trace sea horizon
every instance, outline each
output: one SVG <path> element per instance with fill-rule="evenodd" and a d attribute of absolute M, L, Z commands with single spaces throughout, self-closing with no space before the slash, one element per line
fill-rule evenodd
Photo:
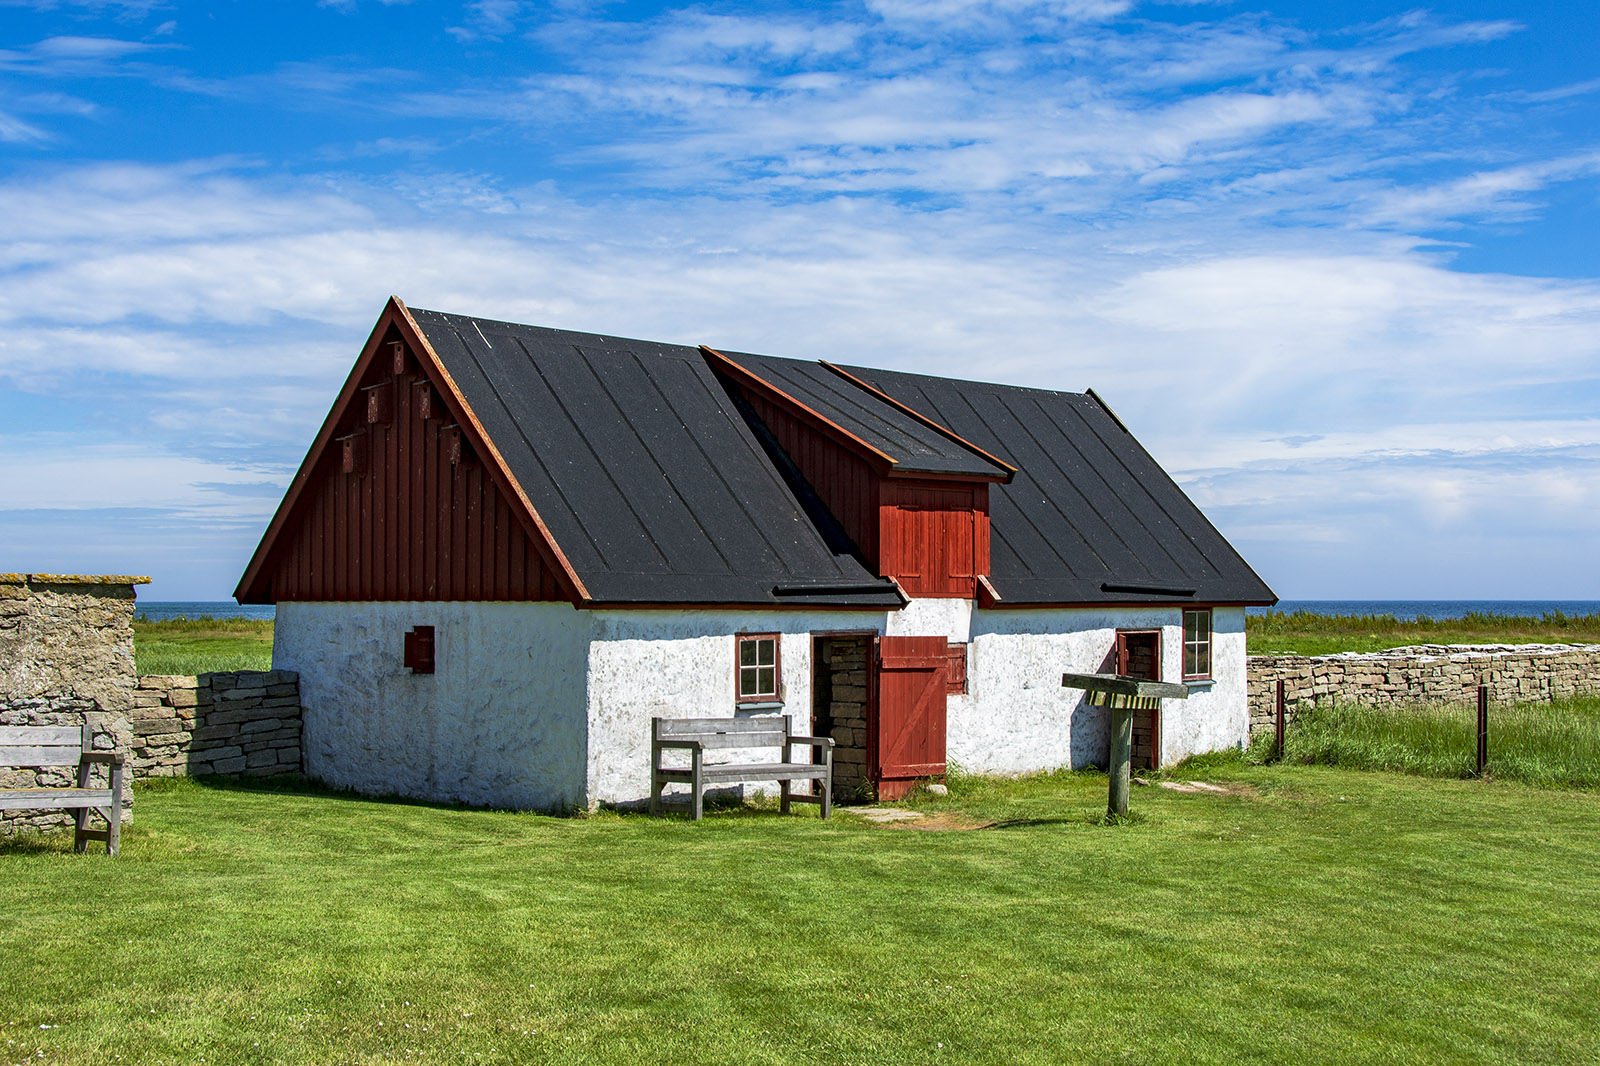
<path fill-rule="evenodd" d="M 1300 611 L 1328 615 L 1391 615 L 1403 621 L 1420 618 L 1439 619 L 1458 618 L 1474 612 L 1517 617 L 1537 617 L 1558 612 L 1572 617 L 1600 613 L 1600 600 L 1480 599 L 1415 599 L 1281 600 L 1274 608 L 1252 607 L 1246 611 L 1254 616 L 1274 611 L 1289 613 Z M 273 605 L 240 605 L 225 599 L 221 601 L 152 601 L 136 603 L 135 617 L 142 620 L 160 621 L 183 617 L 193 619 L 203 617 L 269 619 L 274 617 Z"/>

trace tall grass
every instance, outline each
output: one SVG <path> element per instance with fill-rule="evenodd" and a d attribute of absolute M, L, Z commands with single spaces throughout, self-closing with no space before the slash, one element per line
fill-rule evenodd
<path fill-rule="evenodd" d="M 269 619 L 214 618 L 204 616 L 196 618 L 183 617 L 157 621 L 135 619 L 133 623 L 136 667 L 140 675 L 155 674 L 189 675 L 212 672 L 244 670 L 267 670 L 271 668 L 274 622 Z"/>
<path fill-rule="evenodd" d="M 1285 761 L 1446 777 L 1470 777 L 1476 774 L 1476 708 L 1468 705 L 1422 705 L 1382 708 L 1332 703 L 1299 710 L 1285 738 Z M 1600 787 L 1600 698 L 1589 697 L 1536 703 L 1490 704 L 1487 775 L 1545 786 Z"/>
<path fill-rule="evenodd" d="M 1471 612 L 1459 618 L 1402 620 L 1391 614 L 1361 615 L 1327 615 L 1306 611 L 1275 611 L 1245 617 L 1248 646 L 1250 654 L 1323 654 L 1342 651 L 1372 652 L 1409 644 L 1513 643 L 1600 643 L 1600 613 L 1572 616 L 1556 610 L 1537 617 Z"/>

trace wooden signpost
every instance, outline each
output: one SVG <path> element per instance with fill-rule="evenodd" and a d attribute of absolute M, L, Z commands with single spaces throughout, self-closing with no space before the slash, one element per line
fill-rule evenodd
<path fill-rule="evenodd" d="M 1110 747 L 1108 814 L 1115 817 L 1127 816 L 1131 774 L 1133 712 L 1146 709 L 1159 710 L 1162 698 L 1185 699 L 1190 692 L 1186 685 L 1140 679 L 1112 674 L 1091 674 L 1063 673 L 1062 687 L 1084 689 L 1088 704 L 1109 708 L 1112 716 Z"/>

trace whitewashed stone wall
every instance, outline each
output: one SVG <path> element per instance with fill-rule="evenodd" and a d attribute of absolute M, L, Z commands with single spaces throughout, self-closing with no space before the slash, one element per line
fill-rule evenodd
<path fill-rule="evenodd" d="M 327 783 L 371 794 L 389 794 L 493 806 L 549 810 L 571 809 L 586 804 L 587 732 L 585 718 L 589 617 L 568 605 L 555 603 L 390 602 L 382 603 L 279 603 L 274 646 L 274 668 L 299 674 L 305 771 Z M 403 665 L 404 633 L 418 624 L 435 626 L 435 674 L 415 674 Z"/>
<path fill-rule="evenodd" d="M 1248 662 L 1251 731 L 1260 732 L 1275 729 L 1276 686 L 1280 679 L 1285 683 L 1286 719 L 1292 721 L 1296 708 L 1322 702 L 1340 702 L 1382 707 L 1414 703 L 1470 703 L 1476 699 L 1476 687 L 1487 684 L 1493 702 L 1532 702 L 1600 692 L 1600 645 L 1428 645 L 1393 649 L 1377 653 L 1344 653 L 1321 656 L 1250 656 Z"/>
<path fill-rule="evenodd" d="M 588 665 L 589 803 L 636 803 L 649 797 L 650 725 L 652 717 L 728 717 L 737 714 L 789 716 L 799 734 L 811 729 L 812 633 L 863 630 L 883 631 L 884 615 L 880 612 L 683 610 L 679 611 L 596 610 L 587 613 L 593 622 Z M 741 633 L 778 633 L 783 690 L 778 704 L 755 710 L 739 710 L 735 692 L 735 635 Z M 726 761 L 775 760 L 775 748 L 763 752 L 734 749 L 717 756 Z M 749 782 L 748 790 L 776 790 L 772 782 Z M 792 752 L 797 759 L 808 758 L 803 748 Z"/>
<path fill-rule="evenodd" d="M 1161 628 L 1165 676 L 1174 680 L 1181 668 L 1181 609 L 1136 607 L 1093 610 L 975 610 L 969 600 L 928 598 L 897 612 L 766 610 L 576 610 L 564 604 L 458 603 L 279 604 L 273 666 L 299 674 L 305 770 L 328 783 L 357 790 L 498 806 L 554 809 L 643 802 L 649 793 L 650 725 L 652 717 L 788 716 L 799 734 L 812 729 L 813 636 L 834 632 L 935 636 L 968 644 L 968 694 L 948 697 L 948 754 L 972 772 L 1011 774 L 1105 763 L 1108 716 L 1059 684 L 1062 672 L 1101 670 L 1121 628 Z M 1249 727 L 1245 699 L 1243 609 L 1217 609 L 1213 684 L 1198 686 L 1189 701 L 1165 701 L 1162 761 L 1243 744 Z M 740 708 L 735 696 L 734 645 L 740 633 L 777 633 L 784 691 L 772 705 Z M 402 665 L 403 633 L 415 625 L 435 626 L 437 674 L 414 675 Z M 719 753 L 718 759 L 749 761 L 778 757 L 771 750 Z M 750 781 L 746 790 L 774 790 L 772 782 Z"/>
<path fill-rule="evenodd" d="M 1109 748 L 1109 714 L 1086 703 L 1082 691 L 1059 686 L 1063 672 L 1095 672 L 1113 667 L 1108 662 L 1119 629 L 1161 629 L 1163 680 L 1178 682 L 1181 677 L 1182 651 L 1181 608 L 981 609 L 971 619 L 967 695 L 949 697 L 948 756 L 970 772 L 1012 774 L 1064 767 L 1104 766 Z M 1243 746 L 1248 734 L 1243 620 L 1244 608 L 1214 609 L 1213 682 L 1192 685 L 1189 699 L 1162 701 L 1162 765 L 1168 765 L 1193 754 Z"/>

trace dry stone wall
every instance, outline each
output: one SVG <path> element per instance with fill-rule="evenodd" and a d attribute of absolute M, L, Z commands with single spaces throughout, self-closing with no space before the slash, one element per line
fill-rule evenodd
<path fill-rule="evenodd" d="M 262 776 L 302 772 L 301 721 L 298 675 L 289 671 L 242 671 L 198 675 L 147 675 L 139 678 L 130 719 L 132 770 L 135 777 L 235 774 Z"/>
<path fill-rule="evenodd" d="M 149 579 L 135 576 L 0 573 L 0 726 L 92 726 L 95 749 L 131 751 L 128 715 L 134 704 L 135 675 L 131 621 L 134 609 L 134 586 Z M 75 768 L 40 768 L 0 766 L 0 788 L 65 787 L 74 785 Z M 71 825 L 73 814 L 62 811 L 0 811 L 0 833 L 23 827 L 51 828 Z M 92 785 L 106 787 L 106 770 L 95 768 Z M 123 808 L 131 813 L 132 795 L 124 791 Z"/>
<path fill-rule="evenodd" d="M 121 751 L 126 759 L 125 783 L 145 777 L 214 774 L 272 775 L 302 771 L 301 712 L 297 674 L 280 671 L 247 671 L 188 676 L 136 676 L 133 648 L 134 585 L 148 581 L 143 577 L 24 574 L 0 574 L 0 726 L 92 726 L 95 749 Z M 0 788 L 67 787 L 74 785 L 75 768 L 0 767 Z M 63 811 L 0 811 L 0 835 L 22 828 L 48 829 L 70 827 L 74 815 Z M 105 786 L 106 769 L 95 767 L 91 784 Z M 124 791 L 125 818 L 131 818 L 132 792 Z"/>
<path fill-rule="evenodd" d="M 1274 729 L 1277 681 L 1285 683 L 1286 718 L 1292 720 L 1296 708 L 1325 701 L 1380 706 L 1422 702 L 1461 703 L 1473 702 L 1478 685 L 1487 685 L 1492 702 L 1529 702 L 1600 693 L 1600 645 L 1496 645 L 1423 645 L 1367 654 L 1349 653 L 1321 656 L 1249 656 L 1247 678 L 1252 734 Z"/>

